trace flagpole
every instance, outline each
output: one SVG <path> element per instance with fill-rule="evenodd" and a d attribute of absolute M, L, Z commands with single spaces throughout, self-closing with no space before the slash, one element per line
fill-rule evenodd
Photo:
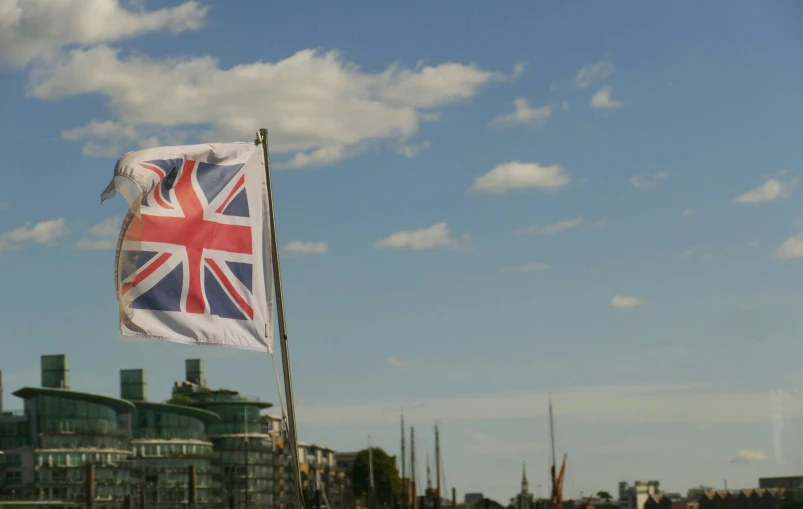
<path fill-rule="evenodd" d="M 279 251 L 277 238 L 271 177 L 268 144 L 268 130 L 262 127 L 257 134 L 257 140 L 262 146 L 266 177 L 266 184 L 268 200 L 271 242 L 274 289 L 276 298 L 279 334 L 279 340 L 281 348 L 288 423 L 288 436 L 293 461 L 296 480 L 297 495 L 300 509 L 304 509 L 304 503 L 300 464 L 298 460 L 298 445 L 290 366 L 289 352 L 286 329 L 281 279 L 280 274 Z"/>

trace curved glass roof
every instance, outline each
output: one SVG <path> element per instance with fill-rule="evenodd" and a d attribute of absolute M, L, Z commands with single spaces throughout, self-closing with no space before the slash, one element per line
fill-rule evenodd
<path fill-rule="evenodd" d="M 23 387 L 12 394 L 25 400 L 39 395 L 79 400 L 107 406 L 119 412 L 129 412 L 135 408 L 134 404 L 128 401 L 116 398 L 94 394 L 53 388 L 33 387 Z"/>
<path fill-rule="evenodd" d="M 173 413 L 183 415 L 201 420 L 208 423 L 221 421 L 221 417 L 215 413 L 195 407 L 165 403 L 161 403 L 145 401 L 133 401 L 134 405 L 139 409 L 146 410 L 152 410 L 167 413 Z"/>

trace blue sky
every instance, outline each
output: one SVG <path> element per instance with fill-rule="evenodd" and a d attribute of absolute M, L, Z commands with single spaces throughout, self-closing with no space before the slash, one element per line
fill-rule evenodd
<path fill-rule="evenodd" d="M 505 500 L 518 490 L 521 460 L 527 460 L 531 489 L 547 484 L 546 393 L 554 392 L 559 450 L 568 452 L 567 495 L 615 489 L 618 481 L 653 477 L 675 492 L 700 484 L 752 488 L 760 475 L 799 474 L 803 468 L 799 361 L 803 213 L 796 184 L 801 172 L 803 6 L 794 2 L 551 3 L 307 2 L 77 2 L 61 11 L 46 1 L 0 1 L 0 145 L 6 170 L 0 170 L 0 310 L 5 401 L 18 386 L 38 384 L 39 355 L 65 352 L 72 357 L 74 388 L 117 395 L 119 368 L 147 368 L 152 399 L 168 398 L 171 383 L 183 376 L 183 358 L 207 358 L 210 383 L 277 400 L 269 358 L 249 353 L 120 340 L 113 288 L 113 251 L 109 248 L 126 205 L 121 198 L 99 205 L 99 197 L 123 151 L 160 144 L 250 140 L 259 126 L 271 129 L 278 227 L 301 439 L 347 450 L 363 446 L 367 435 L 390 451 L 398 450 L 398 408 L 406 405 L 408 422 L 418 426 L 421 477 L 435 419 L 441 420 L 447 485 Z"/>

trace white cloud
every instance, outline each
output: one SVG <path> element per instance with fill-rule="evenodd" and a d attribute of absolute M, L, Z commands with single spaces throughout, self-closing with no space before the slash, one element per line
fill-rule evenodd
<path fill-rule="evenodd" d="M 524 124 L 538 125 L 542 125 L 548 120 L 551 115 L 552 107 L 549 105 L 533 108 L 525 98 L 519 98 L 514 101 L 514 112 L 501 115 L 494 118 L 490 124 L 493 127 L 507 127 Z"/>
<path fill-rule="evenodd" d="M 56 239 L 64 235 L 68 232 L 64 218 L 59 219 L 43 221 L 32 226 L 26 225 L 0 235 L 0 252 L 18 249 L 27 243 L 32 243 L 44 245 L 49 244 Z"/>
<path fill-rule="evenodd" d="M 537 163 L 526 163 L 515 161 L 498 165 L 487 173 L 476 178 L 471 189 L 473 191 L 479 191 L 498 194 L 514 189 L 536 187 L 547 190 L 558 190 L 568 185 L 572 181 L 560 165 L 542 166 Z"/>
<path fill-rule="evenodd" d="M 81 239 L 75 243 L 75 247 L 81 250 L 87 251 L 88 250 L 105 250 L 112 249 L 116 247 L 116 242 L 112 239 Z"/>
<path fill-rule="evenodd" d="M 352 151 L 345 146 L 325 146 L 309 152 L 298 152 L 288 161 L 276 164 L 275 167 L 279 169 L 290 168 L 303 168 L 313 166 L 320 166 L 332 164 L 346 158 L 350 157 L 359 151 L 358 147 L 352 147 Z"/>
<path fill-rule="evenodd" d="M 322 241 L 316 242 L 292 241 L 285 245 L 285 249 L 289 252 L 303 254 L 324 254 L 328 251 L 328 247 L 327 243 Z"/>
<path fill-rule="evenodd" d="M 390 140 L 404 143 L 419 131 L 420 123 L 439 119 L 438 108 L 473 98 L 488 82 L 508 79 L 501 73 L 480 69 L 476 65 L 448 62 L 432 66 L 419 65 L 411 69 L 393 65 L 378 73 L 363 72 L 358 65 L 343 59 L 337 51 L 302 50 L 280 61 L 247 63 L 223 69 L 214 57 L 155 60 L 140 56 L 120 57 L 118 50 L 105 46 L 74 50 L 55 64 L 32 73 L 30 93 L 43 100 L 53 100 L 79 94 L 100 94 L 106 96 L 113 118 L 108 120 L 122 141 L 148 139 L 156 133 L 187 129 L 207 140 L 250 140 L 267 119 L 272 153 L 294 153 L 276 165 L 294 168 L 328 164 L 349 157 L 371 145 Z M 97 129 L 107 121 L 96 121 L 88 126 L 67 132 L 65 136 L 87 140 L 98 145 L 109 142 L 109 135 Z M 85 152 L 96 155 L 111 152 L 91 145 Z"/>
<path fill-rule="evenodd" d="M 504 267 L 503 270 L 507 272 L 522 272 L 537 271 L 546 270 L 552 268 L 547 264 L 535 262 L 516 266 Z"/>
<path fill-rule="evenodd" d="M 688 248 L 679 254 L 679 257 L 684 259 L 688 259 L 692 257 L 696 254 L 697 254 L 697 249 L 693 248 Z"/>
<path fill-rule="evenodd" d="M 630 183 L 633 187 L 641 189 L 652 189 L 657 187 L 659 181 L 667 179 L 669 177 L 669 173 L 665 171 L 660 171 L 651 176 L 636 175 L 631 177 Z"/>
<path fill-rule="evenodd" d="M 126 146 L 133 142 L 137 137 L 136 129 L 132 126 L 125 126 L 112 121 L 93 121 L 90 124 L 62 132 L 61 137 L 66 140 L 73 141 L 88 139 L 82 148 L 82 153 L 89 157 L 119 157 Z"/>
<path fill-rule="evenodd" d="M 410 361 L 407 359 L 402 359 L 394 357 L 388 357 L 386 360 L 387 364 L 388 364 L 395 367 L 402 367 L 406 366 L 410 364 Z"/>
<path fill-rule="evenodd" d="M 11 204 L 8 202 L 0 202 L 0 212 L 8 210 L 11 208 Z"/>
<path fill-rule="evenodd" d="M 425 142 L 418 144 L 403 144 L 399 146 L 395 149 L 397 153 L 403 155 L 409 159 L 411 159 L 415 157 L 425 150 L 432 146 L 431 142 Z"/>
<path fill-rule="evenodd" d="M 763 391 L 723 393 L 719 388 L 704 384 L 690 383 L 671 385 L 631 385 L 574 387 L 553 391 L 553 398 L 560 402 L 560 415 L 564 418 L 579 418 L 610 423 L 733 423 L 770 422 L 769 393 Z M 433 398 L 425 401 L 416 411 L 416 419 L 420 421 L 469 421 L 514 419 L 541 419 L 546 418 L 548 393 L 543 392 L 472 394 L 447 398 Z M 342 425 L 392 423 L 398 418 L 388 412 L 387 408 L 409 408 L 413 402 L 400 400 L 385 400 L 372 403 L 354 404 L 335 402 L 324 405 L 298 405 L 304 409 L 298 412 L 300 422 L 319 425 Z M 790 409 L 790 415 L 803 416 L 803 407 L 797 406 Z M 722 406 L 722 401 L 726 398 L 734 404 Z"/>
<path fill-rule="evenodd" d="M 777 248 L 776 253 L 777 258 L 786 260 L 799 258 L 803 257 L 803 231 L 787 239 Z"/>
<path fill-rule="evenodd" d="M 374 243 L 373 247 L 377 249 L 388 248 L 409 248 L 415 250 L 421 250 L 446 247 L 452 247 L 459 250 L 463 250 L 468 249 L 467 243 L 469 239 L 468 235 L 464 235 L 461 239 L 454 239 L 451 235 L 447 223 L 441 222 L 433 225 L 429 227 L 406 231 L 400 231 L 392 234 L 381 240 Z"/>
<path fill-rule="evenodd" d="M 593 82 L 604 79 L 614 72 L 614 67 L 611 62 L 603 60 L 595 63 L 584 65 L 578 72 L 574 79 L 574 85 L 578 88 L 586 88 Z"/>
<path fill-rule="evenodd" d="M 687 208 L 683 210 L 682 213 L 685 216 L 691 216 L 695 214 L 697 212 L 693 209 L 691 208 Z"/>
<path fill-rule="evenodd" d="M 739 204 L 757 204 L 779 200 L 790 196 L 797 183 L 797 178 L 786 182 L 773 178 L 768 180 L 763 184 L 734 198 L 733 202 Z"/>
<path fill-rule="evenodd" d="M 515 79 L 522 75 L 525 71 L 527 67 L 527 62 L 523 61 L 519 61 L 514 65 L 514 69 L 512 74 L 511 79 Z"/>
<path fill-rule="evenodd" d="M 592 97 L 590 103 L 590 107 L 597 109 L 615 109 L 621 107 L 621 101 L 616 100 L 611 97 L 612 93 L 612 86 L 606 86 L 597 91 Z"/>
<path fill-rule="evenodd" d="M 647 300 L 640 298 L 629 296 L 623 296 L 617 295 L 612 298 L 610 302 L 610 306 L 618 308 L 633 308 L 643 306 L 647 304 Z"/>
<path fill-rule="evenodd" d="M 524 228 L 518 230 L 519 233 L 552 234 L 571 229 L 581 226 L 585 221 L 583 217 L 577 217 L 577 218 L 562 220 L 554 223 L 543 225 L 535 225 Z"/>
<path fill-rule="evenodd" d="M 742 464 L 754 462 L 761 462 L 773 459 L 773 457 L 762 450 L 742 449 L 737 454 L 730 458 L 729 463 L 734 464 Z"/>
<path fill-rule="evenodd" d="M 122 226 L 122 219 L 117 217 L 111 217 L 103 222 L 94 225 L 87 231 L 88 235 L 76 242 L 75 247 L 81 250 L 103 250 L 116 248 L 117 242 Z"/>
<path fill-rule="evenodd" d="M 175 34 L 189 30 L 197 30 L 203 25 L 208 8 L 194 1 L 186 2 L 176 6 L 152 11 L 141 10 L 137 12 L 123 8 L 118 0 L 84 0 L 73 2 L 66 2 L 62 0 L 38 0 L 34 1 L 0 0 L 0 66 L 24 66 L 36 59 L 50 60 L 56 56 L 61 48 L 73 45 L 84 46 L 119 41 L 158 31 L 169 31 Z"/>

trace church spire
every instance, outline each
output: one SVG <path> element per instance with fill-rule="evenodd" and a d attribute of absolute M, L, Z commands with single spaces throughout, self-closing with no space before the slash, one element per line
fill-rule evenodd
<path fill-rule="evenodd" d="M 523 461 L 523 473 L 521 485 L 522 490 L 522 494 L 525 494 L 529 493 L 528 481 L 526 475 L 526 463 L 527 462 Z"/>

